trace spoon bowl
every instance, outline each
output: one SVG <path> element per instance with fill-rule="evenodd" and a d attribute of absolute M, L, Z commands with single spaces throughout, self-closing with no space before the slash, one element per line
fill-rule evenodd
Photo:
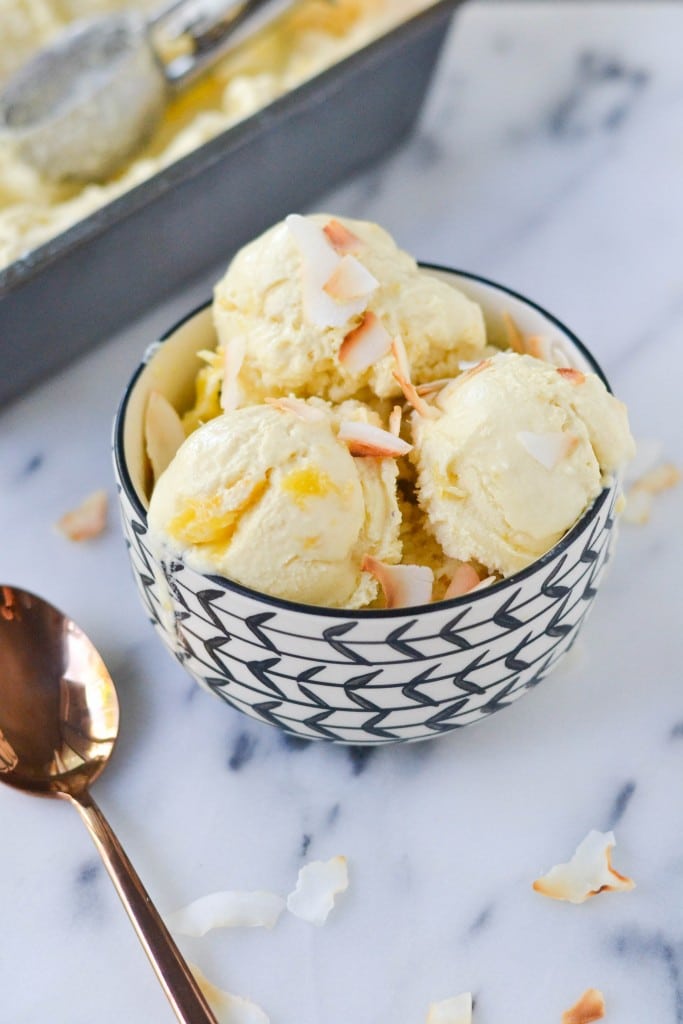
<path fill-rule="evenodd" d="M 0 584 L 0 780 L 20 790 L 39 795 L 65 799 L 77 809 L 91 835 L 177 1017 L 181 1024 L 216 1024 L 216 1020 L 196 982 L 113 831 L 90 795 L 89 786 L 103 771 L 115 745 L 119 726 L 119 705 L 113 681 L 94 645 L 73 621 L 44 600 L 27 591 Z"/>
<path fill-rule="evenodd" d="M 0 776 L 7 784 L 47 796 L 64 796 L 81 793 L 103 770 L 114 748 L 119 726 L 119 705 L 113 682 L 97 650 L 78 626 L 47 603 L 27 592 L 2 586 L 0 602 Z"/>

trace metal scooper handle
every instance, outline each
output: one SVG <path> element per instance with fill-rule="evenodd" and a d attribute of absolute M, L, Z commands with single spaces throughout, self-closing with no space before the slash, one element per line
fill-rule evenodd
<path fill-rule="evenodd" d="M 199 76 L 231 49 L 257 33 L 280 15 L 293 6 L 292 0 L 234 0 L 231 4 L 224 0 L 176 0 L 148 19 L 149 36 L 156 51 L 160 49 L 158 39 L 175 46 L 179 51 L 166 62 L 161 54 L 166 79 L 173 88 L 182 88 Z"/>

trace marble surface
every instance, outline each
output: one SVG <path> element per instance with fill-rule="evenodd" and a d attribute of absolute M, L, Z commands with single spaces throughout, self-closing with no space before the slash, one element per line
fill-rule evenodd
<path fill-rule="evenodd" d="M 182 948 L 215 982 L 264 1006 L 274 1024 L 408 1024 L 424 1020 L 428 1003 L 468 989 L 475 993 L 475 1024 L 559 1024 L 562 1012 L 589 986 L 602 988 L 614 1024 L 683 1022 L 683 714 L 680 570 L 683 566 L 682 489 L 661 497 L 646 527 L 623 527 L 617 557 L 571 660 L 523 700 L 482 724 L 433 742 L 371 751 L 291 742 L 201 693 L 161 647 L 138 604 L 115 514 L 107 534 L 93 543 L 72 546 L 51 525 L 79 497 L 100 486 L 114 493 L 109 461 L 110 425 L 118 395 L 146 343 L 208 293 L 217 270 L 3 413 L 0 420 L 0 575 L 67 608 L 98 644 L 119 687 L 122 710 L 121 742 L 95 793 L 163 913 L 221 887 L 290 890 L 303 861 L 343 853 L 349 858 L 351 885 L 322 930 L 285 915 L 275 929 L 217 932 Z M 451 35 L 418 131 L 395 156 L 318 204 L 332 211 L 377 219 L 420 258 L 477 271 L 528 294 L 567 322 L 597 355 L 617 392 L 629 403 L 636 437 L 658 441 L 666 457 L 683 462 L 680 407 L 683 317 L 681 163 L 683 156 L 683 6 L 664 3 L 511 3 L 467 5 Z M 5 1024 L 167 1023 L 174 1020 L 79 818 L 63 804 L 37 801 L 8 789 L 0 793 L 0 1020 Z M 568 856 L 590 828 L 616 829 L 615 864 L 638 881 L 634 893 L 603 896 L 579 907 L 547 901 L 530 890 L 536 874 Z"/>

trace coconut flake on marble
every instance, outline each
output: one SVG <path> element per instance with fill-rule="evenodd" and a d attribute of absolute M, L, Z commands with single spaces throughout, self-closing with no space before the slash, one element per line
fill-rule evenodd
<path fill-rule="evenodd" d="M 562 1014 L 562 1024 L 590 1024 L 605 1017 L 605 1004 L 602 992 L 596 989 L 592 988 L 585 991 L 577 1002 L 568 1010 Z"/>
<path fill-rule="evenodd" d="M 249 927 L 264 927 L 270 929 L 275 925 L 285 907 L 285 901 L 278 895 L 265 891 L 219 891 L 200 898 L 166 917 L 167 927 L 176 934 L 194 937 L 200 937 L 215 929 L 222 928 Z"/>
<path fill-rule="evenodd" d="M 472 1024 L 472 994 L 467 992 L 444 1000 L 430 1004 L 426 1019 L 426 1024 Z"/>
<path fill-rule="evenodd" d="M 270 1024 L 270 1019 L 263 1009 L 254 1002 L 244 997 L 238 996 L 220 989 L 207 978 L 198 966 L 190 963 L 189 966 L 199 988 L 217 1019 L 217 1024 Z"/>
<path fill-rule="evenodd" d="M 338 855 L 326 861 L 312 861 L 302 867 L 299 872 L 295 889 L 287 897 L 286 904 L 290 913 L 317 926 L 323 926 L 335 903 L 336 896 L 348 889 L 348 871 L 346 857 Z"/>
<path fill-rule="evenodd" d="M 108 497 L 105 490 L 97 490 L 85 498 L 78 506 L 64 514 L 55 524 L 56 529 L 71 541 L 80 542 L 94 538 L 100 535 L 106 527 L 108 507 Z"/>
<path fill-rule="evenodd" d="M 607 891 L 630 891 L 636 886 L 633 880 L 615 870 L 611 863 L 611 851 L 616 844 L 613 832 L 602 833 L 593 829 L 579 845 L 569 862 L 554 866 L 548 873 L 533 882 L 534 890 L 553 899 L 562 900 L 577 904 L 585 902 L 589 898 Z"/>

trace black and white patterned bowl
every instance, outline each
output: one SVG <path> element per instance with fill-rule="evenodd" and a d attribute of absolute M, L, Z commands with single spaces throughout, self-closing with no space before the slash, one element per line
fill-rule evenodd
<path fill-rule="evenodd" d="M 266 596 L 221 577 L 197 573 L 179 560 L 157 560 L 148 541 L 145 494 L 147 485 L 142 428 L 144 409 L 150 390 L 159 389 L 180 409 L 191 402 L 197 351 L 215 344 L 209 303 L 190 314 L 147 350 L 123 397 L 114 426 L 114 459 L 125 535 L 136 583 L 147 613 L 166 645 L 197 682 L 233 707 L 299 736 L 356 744 L 375 744 L 426 739 L 484 719 L 537 685 L 570 648 L 592 604 L 614 542 L 616 484 L 609 485 L 559 543 L 529 567 L 489 589 L 452 600 L 404 610 L 341 611 L 298 604 Z M 591 356 L 568 329 L 533 303 L 493 282 L 462 273 L 429 266 L 427 270 L 453 283 L 482 304 L 490 338 L 502 335 L 502 311 L 508 311 L 525 333 L 544 335 L 562 354 L 559 362 L 603 374 Z"/>

